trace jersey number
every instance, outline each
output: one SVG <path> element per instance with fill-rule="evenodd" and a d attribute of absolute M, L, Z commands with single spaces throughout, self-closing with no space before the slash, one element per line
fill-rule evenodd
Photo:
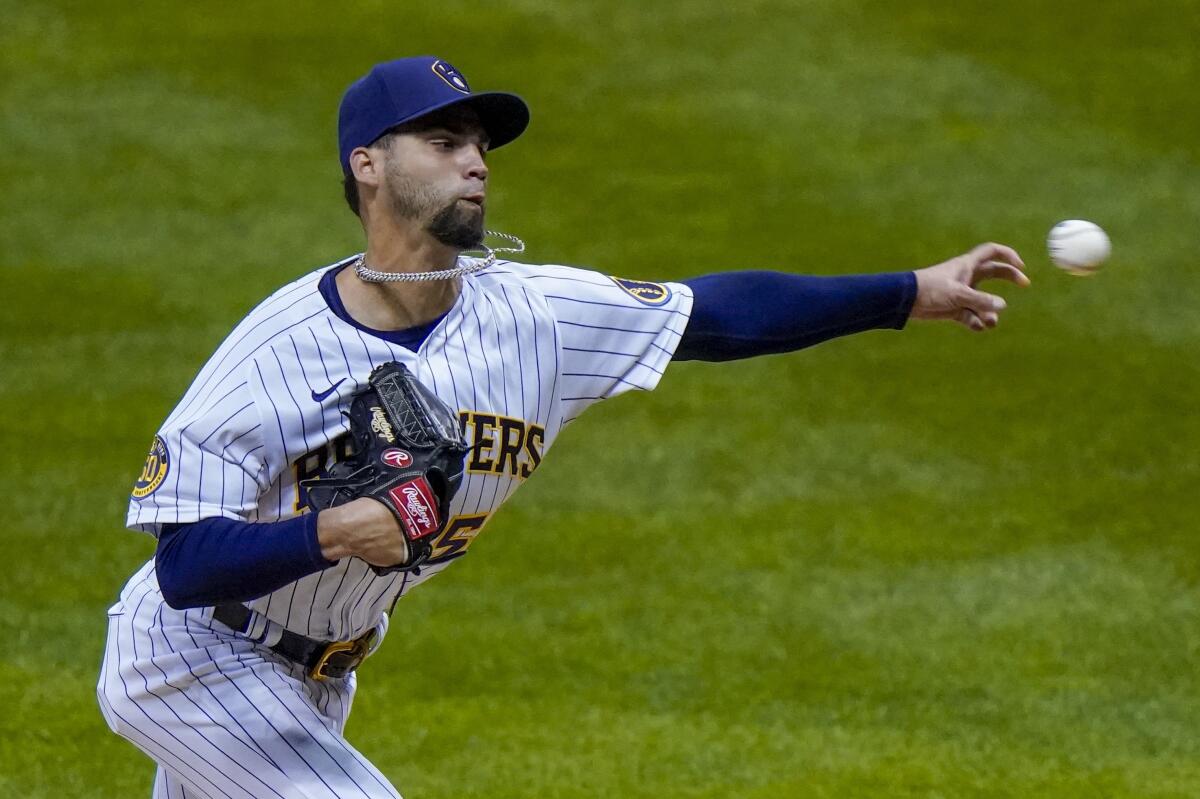
<path fill-rule="evenodd" d="M 481 531 L 488 518 L 488 514 L 463 515 L 452 517 L 435 543 L 429 560 L 434 562 L 466 551 Z"/>

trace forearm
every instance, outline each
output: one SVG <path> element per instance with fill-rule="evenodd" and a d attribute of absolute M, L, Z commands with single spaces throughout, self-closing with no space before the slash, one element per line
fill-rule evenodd
<path fill-rule="evenodd" d="M 284 521 L 264 523 L 249 523 L 223 518 L 211 518 L 187 525 L 167 525 L 159 536 L 155 559 L 160 588 L 168 604 L 176 608 L 204 607 L 223 602 L 239 602 L 256 598 L 334 564 L 323 556 L 317 533 L 318 514 L 308 513 Z"/>
<path fill-rule="evenodd" d="M 794 351 L 843 335 L 879 328 L 903 329 L 911 311 L 917 290 L 916 278 L 911 272 L 829 277 L 817 277 L 762 271 L 716 273 L 682 281 L 694 291 L 693 311 L 675 356 L 675 360 L 721 361 Z"/>

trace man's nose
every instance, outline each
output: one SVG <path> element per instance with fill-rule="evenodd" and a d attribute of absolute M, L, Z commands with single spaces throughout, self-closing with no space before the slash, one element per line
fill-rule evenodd
<path fill-rule="evenodd" d="M 488 169 L 483 157 L 482 151 L 478 148 L 468 148 L 467 177 L 482 180 L 486 180 L 488 173 Z"/>

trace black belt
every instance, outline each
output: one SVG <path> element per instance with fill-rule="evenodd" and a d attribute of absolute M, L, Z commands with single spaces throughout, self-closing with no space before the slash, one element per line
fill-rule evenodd
<path fill-rule="evenodd" d="M 306 668 L 310 677 L 318 681 L 330 678 L 343 678 L 352 672 L 366 657 L 378 634 L 374 629 L 351 641 L 327 642 L 309 638 L 283 629 L 279 641 L 268 647 L 274 652 Z M 214 607 L 213 619 L 239 632 L 246 632 L 252 613 L 247 607 L 239 603 L 225 603 Z"/>

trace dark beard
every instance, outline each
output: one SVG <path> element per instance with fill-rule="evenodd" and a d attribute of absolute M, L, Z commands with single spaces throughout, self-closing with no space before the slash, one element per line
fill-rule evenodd
<path fill-rule="evenodd" d="M 440 243 L 462 250 L 473 249 L 482 243 L 484 235 L 482 208 L 478 213 L 471 210 L 464 209 L 455 201 L 441 209 L 427 224 L 426 229 Z"/>
<path fill-rule="evenodd" d="M 473 249 L 483 242 L 483 213 L 462 208 L 456 199 L 440 209 L 426 225 L 426 230 L 440 243 L 463 250 Z M 408 220 L 418 220 L 436 200 L 428 187 L 417 183 L 407 176 L 400 174 L 392 174 L 391 179 L 395 187 L 390 197 L 392 209 L 398 218 Z"/>

